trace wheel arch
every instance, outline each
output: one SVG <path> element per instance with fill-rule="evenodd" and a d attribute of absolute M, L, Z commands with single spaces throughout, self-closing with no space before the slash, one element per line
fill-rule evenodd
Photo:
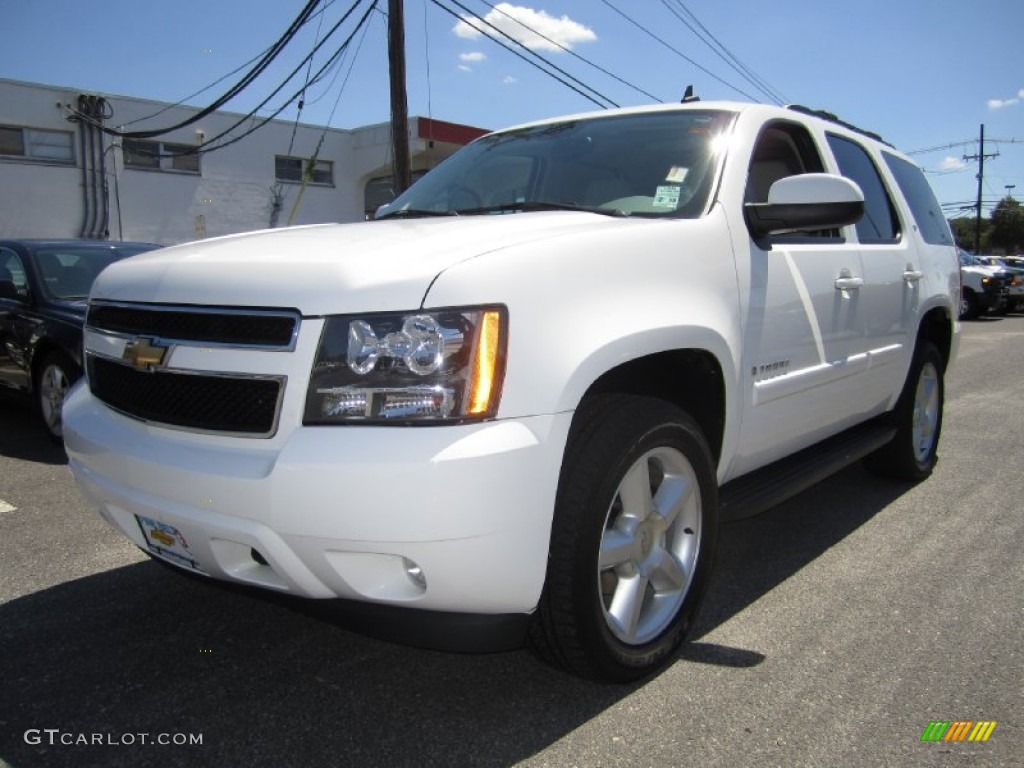
<path fill-rule="evenodd" d="M 917 347 L 923 342 L 930 342 L 936 347 L 942 360 L 944 373 L 949 364 L 954 353 L 953 343 L 954 339 L 953 321 L 946 307 L 935 307 L 924 314 L 918 327 L 916 342 Z"/>
<path fill-rule="evenodd" d="M 719 358 L 708 350 L 695 348 L 684 348 L 653 353 L 624 362 L 603 373 L 586 389 L 580 401 L 599 394 L 624 394 L 653 397 L 669 402 L 683 409 L 695 420 L 706 438 L 714 460 L 718 464 L 721 459 L 726 430 L 727 397 L 726 378 Z"/>

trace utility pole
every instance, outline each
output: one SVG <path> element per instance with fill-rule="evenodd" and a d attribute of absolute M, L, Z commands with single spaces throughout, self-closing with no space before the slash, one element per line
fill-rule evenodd
<path fill-rule="evenodd" d="M 962 157 L 966 161 L 978 160 L 979 164 L 976 209 L 976 220 L 974 250 L 975 254 L 980 253 L 982 208 L 982 197 L 984 173 L 984 162 L 986 158 L 994 158 L 999 156 L 998 152 L 992 154 L 986 155 L 984 151 L 985 129 L 984 123 L 980 125 L 980 142 L 979 153 L 976 155 Z"/>
<path fill-rule="evenodd" d="M 409 147 L 409 133 L 406 82 L 403 0 L 388 0 L 388 31 L 391 104 L 391 119 L 393 150 L 393 167 L 394 189 L 396 196 L 405 191 L 411 184 L 411 165 Z"/>

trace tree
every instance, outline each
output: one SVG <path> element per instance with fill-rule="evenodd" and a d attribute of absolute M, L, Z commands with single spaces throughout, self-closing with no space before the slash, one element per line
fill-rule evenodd
<path fill-rule="evenodd" d="M 1012 254 L 1019 253 L 1024 247 L 1024 211 L 1019 203 L 1008 195 L 997 204 L 992 214 L 989 240 L 992 248 L 1002 249 L 1006 254 Z"/>
<path fill-rule="evenodd" d="M 975 247 L 976 219 L 972 216 L 956 218 L 949 220 L 956 244 L 965 250 L 973 252 Z M 981 222 L 981 252 L 989 251 L 989 246 L 991 227 L 991 220 L 983 218 Z"/>

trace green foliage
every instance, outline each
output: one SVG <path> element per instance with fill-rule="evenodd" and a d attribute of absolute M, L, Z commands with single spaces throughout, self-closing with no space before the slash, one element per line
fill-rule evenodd
<path fill-rule="evenodd" d="M 975 217 L 961 217 L 949 220 L 956 243 L 963 249 L 971 252 L 975 252 L 976 222 Z M 983 253 L 989 250 L 989 236 L 991 229 L 991 223 L 989 219 L 981 218 L 981 244 L 979 252 Z"/>
<path fill-rule="evenodd" d="M 1008 196 L 999 202 L 993 212 L 991 219 L 990 244 L 993 249 L 998 249 L 1007 254 L 1016 254 L 1024 250 L 1024 213 L 1019 202 Z"/>

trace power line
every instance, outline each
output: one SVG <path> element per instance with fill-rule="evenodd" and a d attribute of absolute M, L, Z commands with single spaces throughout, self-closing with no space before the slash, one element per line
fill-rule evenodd
<path fill-rule="evenodd" d="M 193 93 L 171 104 L 166 105 L 154 113 L 119 124 L 123 127 L 136 124 L 156 117 L 171 109 L 185 105 L 192 99 L 209 90 L 269 53 L 275 45 L 272 44 L 245 62 L 216 80 Z M 302 26 L 308 23 L 315 15 L 322 19 L 325 12 L 336 0 L 326 0 L 323 6 L 303 22 Z"/>
<path fill-rule="evenodd" d="M 754 102 L 758 101 L 756 98 L 718 76 L 689 57 L 643 26 L 613 5 L 607 0 L 600 0 L 607 6 L 643 32 L 706 74 L 727 87 L 733 90 Z"/>
<path fill-rule="evenodd" d="M 597 70 L 643 95 L 663 104 L 663 100 L 641 88 L 627 81 L 579 54 L 568 47 L 550 38 L 486 0 L 479 0 L 485 5 L 514 22 L 532 34 L 542 39 Z"/>
<path fill-rule="evenodd" d="M 224 148 L 245 138 L 275 118 L 301 95 L 303 89 L 299 89 L 271 114 L 250 126 L 245 132 L 215 146 L 209 145 L 230 133 L 247 120 L 255 117 L 256 113 L 273 98 L 305 63 L 305 58 L 279 87 L 251 111 L 201 147 L 190 148 L 180 152 L 166 153 L 162 156 L 174 156 L 190 154 L 204 154 Z M 366 23 L 370 15 L 377 7 L 379 0 L 374 0 L 345 41 L 338 47 L 327 61 L 310 80 L 309 85 L 318 83 L 346 50 L 355 36 Z M 322 46 L 339 26 L 345 21 L 360 4 L 362 0 L 358 0 L 329 32 L 317 47 Z M 308 56 L 316 54 L 315 48 Z"/>
<path fill-rule="evenodd" d="M 302 10 L 278 41 L 273 44 L 269 52 L 261 58 L 258 64 L 247 72 L 243 78 L 213 102 L 190 117 L 174 125 L 165 128 L 142 131 L 123 132 L 100 125 L 101 129 L 108 134 L 124 137 L 141 139 L 154 138 L 192 124 L 215 111 L 244 90 L 268 67 L 295 35 L 322 0 L 309 0 Z"/>
<path fill-rule="evenodd" d="M 480 22 L 528 52 L 537 59 L 579 85 L 581 87 L 576 87 L 531 59 L 489 34 L 491 40 L 509 52 L 548 75 L 590 102 L 603 109 L 619 106 L 615 102 L 566 72 L 502 31 L 466 7 L 456 0 L 448 0 L 468 14 L 468 16 Z M 443 5 L 440 0 L 431 0 L 432 3 L 457 19 L 465 20 L 460 14 Z M 594 96 L 584 92 L 581 88 L 590 91 Z M 597 100 L 602 99 L 605 103 Z"/>
<path fill-rule="evenodd" d="M 679 11 L 675 10 L 667 0 L 662 0 L 662 4 L 672 14 L 729 66 L 748 82 L 763 93 L 770 100 L 780 105 L 785 103 L 785 99 L 780 96 L 763 79 L 759 77 L 740 61 L 716 38 L 710 32 L 685 5 L 681 0 L 676 0 L 676 3 L 686 15 L 692 19 L 692 23 L 682 16 Z"/>

